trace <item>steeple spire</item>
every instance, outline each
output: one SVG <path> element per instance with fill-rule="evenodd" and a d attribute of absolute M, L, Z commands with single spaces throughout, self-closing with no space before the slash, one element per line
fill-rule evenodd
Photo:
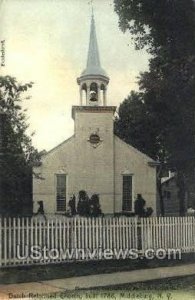
<path fill-rule="evenodd" d="M 92 7 L 91 23 L 90 30 L 90 35 L 89 46 L 88 51 L 87 64 L 86 68 L 81 75 L 100 75 L 107 76 L 106 72 L 102 69 L 100 61 L 99 51 L 97 39 L 96 34 L 95 20 L 94 16 L 93 5 Z"/>
<path fill-rule="evenodd" d="M 86 93 L 86 105 L 102 105 L 101 102 L 105 107 L 106 103 L 106 88 L 109 81 L 109 78 L 104 70 L 101 66 L 99 52 L 97 39 L 96 34 L 95 21 L 92 2 L 91 1 L 92 11 L 91 18 L 90 35 L 88 52 L 86 69 L 82 72 L 80 77 L 76 80 L 80 86 L 80 93 L 81 105 L 83 105 L 83 89 Z"/>
<path fill-rule="evenodd" d="M 92 9 L 91 25 L 90 32 L 90 39 L 88 52 L 87 65 L 87 70 L 89 71 L 93 71 L 93 70 L 97 72 L 101 67 L 99 53 L 98 45 L 97 40 L 96 33 L 94 16 L 93 11 L 93 6 Z"/>

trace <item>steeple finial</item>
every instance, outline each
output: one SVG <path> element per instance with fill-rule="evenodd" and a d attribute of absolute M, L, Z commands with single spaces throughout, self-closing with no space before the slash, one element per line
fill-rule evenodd
<path fill-rule="evenodd" d="M 93 0 L 91 0 L 87 3 L 91 5 L 91 11 L 92 19 L 94 17 L 94 13 L 93 4 Z"/>

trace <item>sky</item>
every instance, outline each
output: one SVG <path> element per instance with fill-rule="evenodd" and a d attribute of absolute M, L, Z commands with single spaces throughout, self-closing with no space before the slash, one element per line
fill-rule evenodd
<path fill-rule="evenodd" d="M 79 105 L 79 88 L 76 81 L 86 65 L 89 38 L 91 15 L 91 6 L 88 0 L 0 0 L 0 41 L 5 40 L 5 66 L 1 66 L 1 75 L 10 75 L 16 77 L 20 83 L 34 82 L 33 88 L 29 90 L 30 99 L 23 102 L 23 108 L 27 108 L 27 112 L 29 127 L 29 133 L 35 131 L 33 138 L 33 145 L 40 150 L 50 150 L 69 137 L 74 133 L 74 125 L 71 115 L 71 105 Z M 105 69 L 110 78 L 108 89 L 107 100 L 108 105 L 119 105 L 130 92 L 138 89 L 137 78 L 140 72 L 147 70 L 148 66 L 148 55 L 144 50 L 136 51 L 129 32 L 123 33 L 118 27 L 118 16 L 114 11 L 113 0 L 93 0 L 97 36 L 102 67 Z"/>

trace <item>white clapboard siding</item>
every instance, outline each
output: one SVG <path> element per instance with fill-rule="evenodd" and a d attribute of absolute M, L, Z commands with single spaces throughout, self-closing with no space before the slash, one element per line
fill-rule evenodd
<path fill-rule="evenodd" d="M 42 217 L 24 218 L 8 218 L 0 219 L 0 267 L 11 266 L 38 264 L 57 263 L 65 261 L 78 260 L 103 259 L 101 255 L 102 251 L 127 250 L 136 249 L 139 253 L 143 255 L 147 249 L 162 249 L 168 251 L 168 249 L 180 249 L 183 253 L 188 252 L 195 252 L 195 219 L 193 216 L 185 217 L 158 217 L 144 218 L 112 217 L 86 218 L 79 217 L 71 218 L 59 216 L 52 219 L 46 219 Z M 60 251 L 63 251 L 62 255 L 58 255 Z M 34 251 L 32 254 L 32 245 Z"/>

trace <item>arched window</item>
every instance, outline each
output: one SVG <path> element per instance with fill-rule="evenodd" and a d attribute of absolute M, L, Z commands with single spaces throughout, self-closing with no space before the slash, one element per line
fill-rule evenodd
<path fill-rule="evenodd" d="M 97 83 L 93 82 L 94 83 L 91 83 L 90 87 L 90 91 L 95 91 L 97 94 L 98 90 Z"/>
<path fill-rule="evenodd" d="M 93 101 L 91 102 L 96 101 L 98 100 L 98 88 L 97 83 L 93 82 L 92 84 L 91 82 L 90 89 L 90 101 Z"/>
<path fill-rule="evenodd" d="M 102 83 L 100 89 L 103 90 L 105 90 L 105 85 L 103 84 Z"/>

